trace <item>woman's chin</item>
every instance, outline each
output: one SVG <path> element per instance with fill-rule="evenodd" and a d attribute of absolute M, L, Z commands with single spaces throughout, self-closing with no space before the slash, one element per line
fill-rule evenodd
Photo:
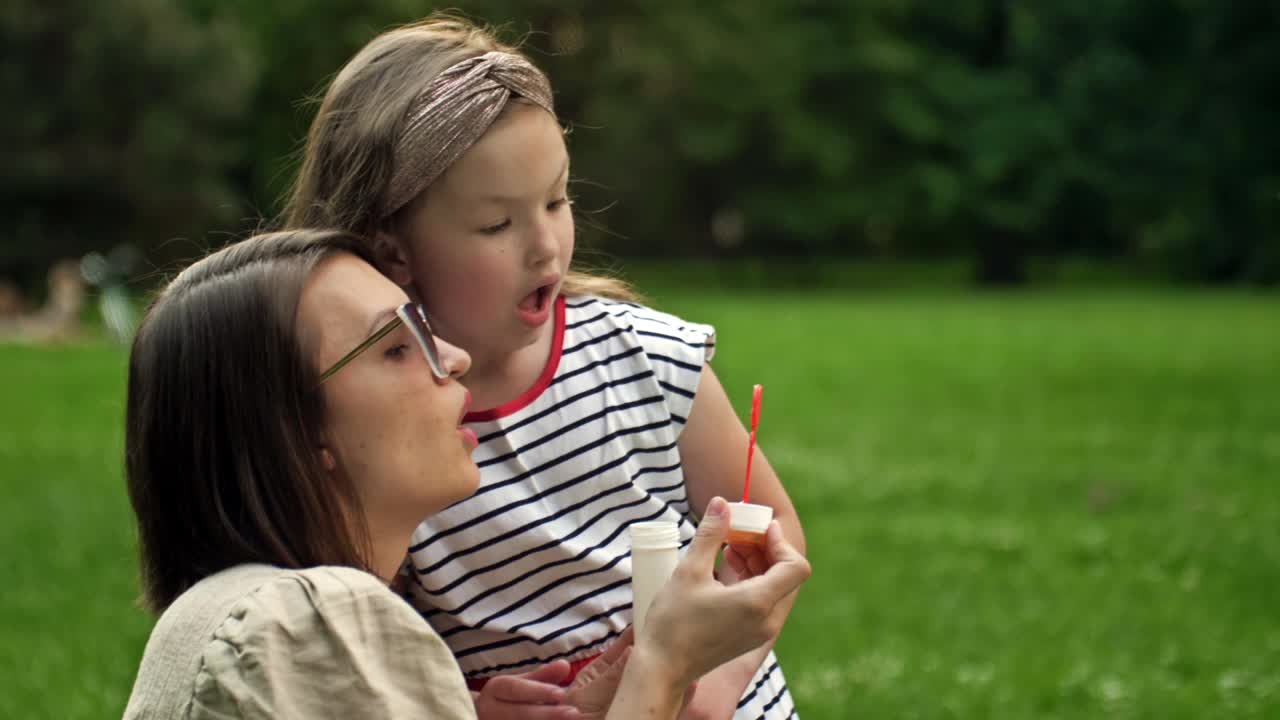
<path fill-rule="evenodd" d="M 480 483 L 480 472 L 478 467 L 472 464 L 468 471 L 468 477 L 464 484 L 465 492 L 453 502 L 456 502 L 465 499 L 471 496 L 478 490 Z"/>
<path fill-rule="evenodd" d="M 468 462 L 466 468 L 448 485 L 453 492 L 436 507 L 432 509 L 428 517 L 456 503 L 471 497 L 477 490 L 480 484 L 480 470 L 474 463 Z"/>

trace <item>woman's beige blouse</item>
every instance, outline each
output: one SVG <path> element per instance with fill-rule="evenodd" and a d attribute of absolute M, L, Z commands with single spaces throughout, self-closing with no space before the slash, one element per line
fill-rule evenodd
<path fill-rule="evenodd" d="M 157 622 L 147 645 L 124 718 L 392 718 L 475 718 L 473 704 L 458 666 L 441 638 L 408 604 L 370 574 L 349 568 L 324 567 L 295 571 L 260 565 L 243 565 L 214 575 L 197 584 L 172 604 Z"/>

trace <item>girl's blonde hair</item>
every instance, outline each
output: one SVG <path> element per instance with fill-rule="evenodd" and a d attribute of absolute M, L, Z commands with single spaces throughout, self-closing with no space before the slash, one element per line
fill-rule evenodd
<path fill-rule="evenodd" d="M 381 204 L 392 180 L 396 163 L 395 148 L 411 105 L 440 74 L 457 63 L 495 50 L 523 56 L 516 47 L 501 43 L 493 32 L 454 15 L 436 14 L 422 21 L 387 31 L 374 38 L 343 67 L 330 84 L 310 128 L 299 173 L 282 215 L 285 228 L 328 227 L 350 232 L 370 243 L 387 219 L 380 217 Z M 570 268 L 562 287 L 565 295 L 594 295 L 636 302 L 638 295 L 621 279 Z"/>

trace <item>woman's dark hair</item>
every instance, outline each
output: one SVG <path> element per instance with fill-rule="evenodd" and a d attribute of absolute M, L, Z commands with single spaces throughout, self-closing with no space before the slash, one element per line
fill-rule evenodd
<path fill-rule="evenodd" d="M 226 247 L 189 266 L 164 288 L 149 307 L 133 343 L 129 364 L 126 433 L 127 488 L 137 518 L 144 606 L 159 613 L 199 580 L 240 563 L 263 563 L 292 568 L 332 564 L 367 568 L 368 534 L 355 490 L 344 474 L 326 471 L 319 456 L 324 410 L 321 393 L 313 392 L 317 375 L 300 345 L 295 322 L 303 286 L 318 262 L 337 252 L 349 252 L 369 261 L 363 242 L 341 231 L 296 230 L 255 236 Z"/>

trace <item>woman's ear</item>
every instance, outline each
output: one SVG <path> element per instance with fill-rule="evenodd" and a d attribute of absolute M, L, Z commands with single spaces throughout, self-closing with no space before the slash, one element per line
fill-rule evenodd
<path fill-rule="evenodd" d="M 408 254 L 403 243 L 391 232 L 392 228 L 385 225 L 375 231 L 373 239 L 373 250 L 374 258 L 378 268 L 393 282 L 403 287 L 408 287 L 413 283 Z"/>
<path fill-rule="evenodd" d="M 328 471 L 333 472 L 337 467 L 337 463 L 335 458 L 327 447 L 321 446 L 318 450 L 323 467 Z"/>

